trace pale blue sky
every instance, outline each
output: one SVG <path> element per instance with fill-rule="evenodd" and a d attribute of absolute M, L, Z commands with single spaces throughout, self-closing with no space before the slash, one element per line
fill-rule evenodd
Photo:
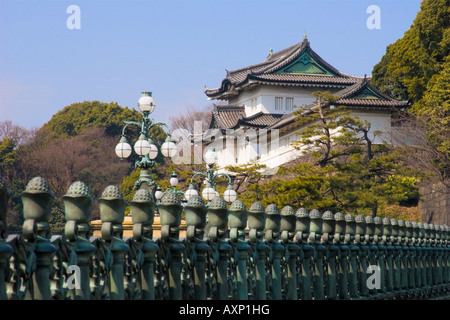
<path fill-rule="evenodd" d="M 136 107 L 141 91 L 152 91 L 157 107 L 150 118 L 160 121 L 168 121 L 170 116 L 180 114 L 189 106 L 202 108 L 210 104 L 203 92 L 205 88 L 217 88 L 225 76 L 225 69 L 231 70 L 264 61 L 270 49 L 278 51 L 301 41 L 305 31 L 313 49 L 323 58 L 342 72 L 359 76 L 370 75 L 375 64 L 380 61 L 388 45 L 400 38 L 411 25 L 420 7 L 419 0 L 185 0 L 89 0 L 52 0 L 0 0 L 0 121 L 10 120 L 27 128 L 40 127 L 66 105 L 87 100 L 113 101 L 122 106 Z M 380 7 L 381 29 L 367 29 L 366 22 L 370 15 L 366 11 L 371 4 Z M 66 11 L 71 4 L 80 7 L 80 30 L 67 29 L 66 20 L 71 16 Z"/>

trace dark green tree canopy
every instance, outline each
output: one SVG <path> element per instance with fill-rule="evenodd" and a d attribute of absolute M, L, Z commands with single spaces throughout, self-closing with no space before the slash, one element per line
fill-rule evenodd
<path fill-rule="evenodd" d="M 450 51 L 450 0 L 424 0 L 418 13 L 410 29 L 405 32 L 404 36 L 393 44 L 387 47 L 386 52 L 379 63 L 374 66 L 372 73 L 372 83 L 382 91 L 396 98 L 403 100 L 409 100 L 413 103 L 421 99 L 425 92 L 427 84 L 433 75 L 440 71 L 444 62 Z"/>
<path fill-rule="evenodd" d="M 76 136 L 90 127 L 105 128 L 108 135 L 113 136 L 120 135 L 125 121 L 139 121 L 143 115 L 138 111 L 127 107 L 123 108 L 114 102 L 106 103 L 98 101 L 83 101 L 85 102 L 74 103 L 64 108 L 53 116 L 51 120 L 46 123 L 42 128 L 49 130 L 55 138 L 63 137 L 64 138 Z"/>

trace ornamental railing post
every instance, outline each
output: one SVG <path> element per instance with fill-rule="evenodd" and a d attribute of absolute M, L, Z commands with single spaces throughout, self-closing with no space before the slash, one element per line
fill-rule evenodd
<path fill-rule="evenodd" d="M 443 279 L 443 283 L 447 285 L 449 284 L 449 272 L 448 267 L 449 269 L 448 260 L 448 226 L 444 225 L 441 226 L 442 246 L 442 259 Z"/>
<path fill-rule="evenodd" d="M 444 277 L 443 256 L 443 234 L 444 230 L 442 225 L 436 225 L 437 242 L 438 252 L 438 284 L 442 285 Z"/>
<path fill-rule="evenodd" d="M 190 260 L 193 271 L 194 293 L 194 300 L 206 300 L 207 296 L 206 277 L 206 254 L 210 248 L 204 239 L 206 222 L 206 214 L 207 210 L 203 201 L 199 195 L 192 195 L 184 208 L 184 210 L 187 227 L 186 237 Z"/>
<path fill-rule="evenodd" d="M 399 232 L 398 241 L 401 247 L 400 266 L 401 266 L 400 273 L 400 287 L 405 297 L 407 296 L 408 292 L 408 254 L 409 256 L 408 247 L 406 241 L 407 240 L 406 231 L 406 226 L 405 221 L 398 219 Z"/>
<path fill-rule="evenodd" d="M 380 278 L 378 291 L 380 295 L 385 295 L 387 291 L 386 284 L 386 259 L 387 251 L 383 237 L 384 228 L 382 220 L 379 216 L 373 217 L 374 227 L 374 246 L 378 247 L 376 250 L 377 256 L 377 264 L 380 272 L 379 274 Z"/>
<path fill-rule="evenodd" d="M 391 218 L 390 220 L 391 224 L 391 234 L 392 244 L 394 248 L 393 253 L 393 281 L 394 291 L 398 294 L 401 286 L 401 264 L 400 260 L 402 247 L 400 246 L 399 239 L 399 227 L 397 219 Z"/>
<path fill-rule="evenodd" d="M 217 196 L 207 205 L 207 219 L 210 225 L 209 236 L 211 243 L 216 271 L 217 299 L 221 300 L 225 300 L 229 299 L 228 280 L 228 271 L 230 255 L 232 248 L 226 241 L 226 236 L 228 220 L 228 210 L 225 202 L 222 198 Z"/>
<path fill-rule="evenodd" d="M 70 275 L 73 280 L 67 284 L 69 296 L 77 300 L 89 300 L 91 291 L 90 288 L 90 270 L 91 255 L 96 249 L 89 241 L 90 228 L 88 223 L 91 215 L 91 211 L 93 203 L 93 199 L 90 195 L 87 187 L 83 182 L 77 181 L 72 183 L 67 192 L 63 197 L 63 201 L 65 209 L 66 224 L 64 233 L 66 241 L 66 245 L 71 252 L 67 267 L 74 273 Z M 76 269 L 71 270 L 75 265 L 79 267 L 80 275 L 76 274 Z M 65 273 L 70 273 L 67 269 Z"/>
<path fill-rule="evenodd" d="M 326 298 L 329 300 L 333 300 L 337 299 L 337 279 L 336 260 L 338 252 L 338 248 L 334 242 L 335 223 L 334 214 L 330 211 L 324 211 L 322 218 L 323 219 L 322 226 L 322 242 L 326 249 L 326 271 L 327 269 L 325 285 L 326 289 Z"/>
<path fill-rule="evenodd" d="M 420 249 L 419 245 L 420 237 L 420 230 L 419 226 L 416 221 L 411 222 L 412 228 L 411 251 L 412 249 L 413 254 L 411 263 L 414 269 L 414 289 L 415 287 L 414 293 L 416 298 L 418 297 L 420 292 L 420 288 L 422 285 L 421 279 L 420 258 Z"/>
<path fill-rule="evenodd" d="M 112 256 L 112 262 L 110 271 L 107 280 L 108 293 L 111 300 L 125 300 L 124 279 L 124 273 L 125 255 L 130 249 L 128 245 L 126 245 L 122 238 L 123 234 L 123 229 L 122 225 L 124 218 L 126 203 L 119 188 L 113 184 L 105 188 L 99 200 L 99 206 L 100 216 L 102 223 L 102 240 L 105 245 L 106 251 L 109 251 Z"/>
<path fill-rule="evenodd" d="M 428 223 L 424 223 L 423 227 L 424 227 L 425 232 L 424 239 L 424 248 L 426 253 L 425 255 L 425 259 L 426 281 L 426 290 L 427 294 L 431 294 L 431 289 L 433 281 L 432 268 L 432 256 L 433 256 L 431 244 L 431 239 L 430 228 Z"/>
<path fill-rule="evenodd" d="M 23 235 L 26 240 L 34 243 L 34 253 L 36 256 L 36 268 L 33 280 L 33 299 L 42 300 L 47 300 L 51 299 L 50 281 L 50 270 L 52 262 L 52 256 L 56 250 L 56 247 L 50 243 L 49 234 L 50 234 L 49 219 L 54 196 L 51 192 L 48 184 L 46 180 L 40 177 L 34 177 L 27 185 L 25 190 L 21 194 L 23 206 L 24 221 L 23 230 Z"/>
<path fill-rule="evenodd" d="M 247 219 L 248 213 L 245 205 L 241 200 L 237 199 L 231 205 L 229 209 L 229 216 L 228 221 L 230 232 L 230 236 L 231 244 L 234 250 L 236 267 L 235 278 L 235 283 L 237 290 L 236 300 L 248 300 L 247 268 L 248 253 L 251 247 L 246 243 L 245 238 L 246 234 L 245 229 L 247 225 Z"/>
<path fill-rule="evenodd" d="M 271 265 L 271 280 L 270 284 L 271 288 L 270 292 L 272 300 L 282 300 L 281 266 L 281 257 L 285 250 L 284 246 L 281 245 L 279 240 L 281 220 L 281 215 L 279 209 L 273 204 L 269 204 L 266 208 L 265 234 L 266 242 L 270 249 L 270 257 L 269 257 Z"/>
<path fill-rule="evenodd" d="M 294 209 L 290 206 L 284 206 L 281 212 L 281 238 L 286 248 L 286 256 L 287 270 L 286 277 L 287 285 L 286 300 L 298 300 L 297 285 L 297 260 L 300 248 L 293 240 L 295 236 L 296 223 L 296 219 Z"/>
<path fill-rule="evenodd" d="M 145 188 L 140 188 L 135 194 L 132 200 L 129 204 L 133 225 L 133 241 L 138 250 L 137 257 L 142 256 L 143 261 L 135 262 L 143 266 L 138 269 L 139 273 L 138 278 L 138 289 L 140 292 L 140 298 L 143 300 L 155 300 L 155 294 L 154 278 L 155 270 L 155 255 L 159 248 L 153 240 L 153 230 L 152 226 L 154 222 L 154 216 L 156 205 L 153 196 L 149 190 Z"/>
<path fill-rule="evenodd" d="M 436 286 L 438 283 L 438 253 L 437 244 L 436 229 L 434 224 L 429 224 L 430 239 L 431 255 L 431 262 L 432 286 Z"/>
<path fill-rule="evenodd" d="M 366 226 L 365 231 L 365 241 L 367 248 L 367 259 L 369 266 L 371 272 L 377 272 L 379 273 L 380 269 L 378 265 L 377 260 L 378 249 L 374 242 L 375 232 L 375 226 L 373 217 L 370 215 L 364 217 Z M 370 288 L 369 286 L 368 277 L 365 282 L 361 284 L 366 286 L 368 290 L 368 295 L 375 298 L 377 291 L 377 284 L 379 288 L 380 284 L 375 281 L 370 282 Z M 366 278 L 369 272 L 369 269 L 362 271 L 366 273 Z M 379 282 L 380 278 L 377 279 Z"/>
<path fill-rule="evenodd" d="M 447 226 L 445 226 L 445 233 L 444 231 L 445 237 L 444 251 L 445 257 L 445 281 L 449 286 L 450 284 L 450 228 Z"/>
<path fill-rule="evenodd" d="M 270 247 L 262 240 L 264 236 L 264 230 L 266 218 L 266 213 L 263 205 L 259 202 L 254 202 L 251 206 L 248 213 L 249 242 L 253 249 L 253 258 L 255 265 L 255 281 L 256 285 L 255 291 L 255 295 L 256 300 L 267 300 L 266 271 L 266 257 Z"/>
<path fill-rule="evenodd" d="M 358 258 L 359 264 L 359 274 L 358 278 L 359 286 L 359 292 L 361 297 L 366 298 L 369 294 L 369 289 L 367 285 L 367 276 L 368 264 L 369 246 L 368 248 L 369 237 L 366 232 L 367 226 L 366 221 L 364 216 L 360 215 L 355 217 L 356 224 L 356 228 L 355 243 L 359 248 L 359 254 Z"/>
<path fill-rule="evenodd" d="M 174 300 L 182 300 L 182 290 L 181 273 L 183 265 L 182 264 L 182 255 L 185 250 L 185 248 L 179 240 L 179 226 L 181 223 L 181 213 L 183 209 L 181 202 L 177 193 L 171 191 L 167 191 L 162 196 L 161 201 L 158 205 L 158 210 L 160 215 L 161 227 L 162 250 L 164 251 L 164 261 L 168 268 L 169 299 Z"/>
<path fill-rule="evenodd" d="M 415 260 L 414 233 L 414 229 L 412 221 L 405 221 L 406 234 L 404 242 L 404 246 L 406 247 L 406 276 L 407 288 L 409 289 L 409 293 L 411 297 L 415 298 L 416 279 L 415 277 L 416 273 Z"/>
<path fill-rule="evenodd" d="M 356 226 L 355 217 L 351 214 L 345 214 L 346 228 L 345 241 L 349 248 L 349 271 L 348 275 L 349 285 L 349 294 L 351 299 L 359 299 L 358 286 L 358 271 L 359 271 L 357 258 L 359 253 L 359 247 L 355 244 Z"/>
<path fill-rule="evenodd" d="M 314 249 L 315 256 L 314 257 L 313 282 L 313 291 L 314 299 L 318 300 L 322 300 L 325 298 L 324 285 L 325 284 L 324 277 L 324 267 L 323 263 L 325 255 L 326 249 L 322 242 L 322 233 L 323 219 L 318 210 L 314 209 L 309 212 L 310 218 L 310 227 L 309 240 Z"/>
<path fill-rule="evenodd" d="M 393 261 L 394 247 L 392 244 L 393 237 L 392 236 L 392 231 L 391 220 L 386 217 L 382 219 L 383 225 L 383 241 L 386 245 L 386 288 L 388 292 L 392 292 L 394 289 L 394 276 Z"/>
<path fill-rule="evenodd" d="M 312 261 L 314 253 L 314 248 L 308 240 L 310 231 L 310 226 L 311 218 L 307 210 L 303 208 L 299 208 L 295 213 L 296 217 L 296 238 L 297 242 L 301 247 L 302 258 L 301 261 L 302 272 L 301 275 L 301 300 L 312 300 L 312 286 L 313 282 Z"/>
<path fill-rule="evenodd" d="M 419 221 L 418 225 L 419 233 L 417 244 L 418 242 L 418 266 L 420 270 L 420 275 L 421 291 L 421 295 L 424 295 L 426 290 L 427 284 L 427 275 L 426 262 L 427 252 L 426 247 L 425 228 L 423 223 Z"/>
<path fill-rule="evenodd" d="M 335 235 L 335 241 L 339 248 L 338 259 L 339 270 L 338 275 L 338 291 L 339 299 L 349 299 L 348 266 L 348 258 L 349 248 L 345 240 L 346 234 L 346 225 L 345 216 L 341 212 L 337 212 L 334 217 L 336 222 Z"/>
<path fill-rule="evenodd" d="M 12 247 L 6 243 L 5 239 L 6 227 L 6 220 L 8 205 L 10 194 L 8 190 L 0 180 L 0 300 L 5 300 L 7 299 L 5 278 L 6 274 L 5 273 L 9 263 L 9 259 L 13 252 Z"/>

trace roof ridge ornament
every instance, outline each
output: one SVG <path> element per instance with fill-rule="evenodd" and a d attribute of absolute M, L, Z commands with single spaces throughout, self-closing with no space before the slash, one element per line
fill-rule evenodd
<path fill-rule="evenodd" d="M 273 53 L 273 48 L 271 47 L 269 51 L 269 53 L 266 59 L 266 60 L 270 59 Z"/>

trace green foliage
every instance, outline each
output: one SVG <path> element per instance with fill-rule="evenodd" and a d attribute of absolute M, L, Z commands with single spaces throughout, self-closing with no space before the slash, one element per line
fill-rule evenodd
<path fill-rule="evenodd" d="M 387 145 L 372 143 L 381 132 L 372 132 L 370 123 L 353 116 L 339 108 L 329 109 L 334 97 L 326 93 L 316 93 L 317 100 L 306 115 L 314 118 L 308 127 L 298 133 L 302 137 L 292 145 L 311 157 L 313 162 L 302 162 L 294 166 L 280 170 L 275 178 L 268 181 L 261 181 L 258 167 L 228 168 L 242 176 L 253 177 L 247 181 L 245 191 L 239 196 L 247 206 L 257 200 L 266 205 L 273 203 L 280 207 L 287 205 L 312 209 L 339 211 L 376 215 L 389 204 L 417 204 L 419 197 L 417 185 L 419 181 L 419 173 L 406 168 L 401 164 L 399 155 Z M 304 121 L 305 113 L 298 112 L 299 121 Z"/>
<path fill-rule="evenodd" d="M 425 123 L 429 142 L 446 158 L 450 158 L 450 57 L 443 65 L 442 70 L 431 78 L 427 86 L 427 91 L 421 100 L 414 104 L 411 111 L 419 116 L 421 120 Z"/>
<path fill-rule="evenodd" d="M 438 73 L 442 66 L 450 51 L 450 0 L 424 0 L 421 5 L 421 9 L 418 13 L 410 29 L 405 32 L 404 36 L 393 44 L 387 47 L 386 53 L 378 64 L 374 66 L 372 73 L 372 83 L 382 91 L 398 99 L 407 100 L 414 102 L 419 101 L 424 95 L 428 82 L 434 74 Z"/>
<path fill-rule="evenodd" d="M 85 102 L 74 103 L 64 108 L 53 116 L 51 120 L 46 123 L 42 128 L 49 130 L 55 138 L 62 137 L 66 138 L 75 136 L 81 133 L 90 127 L 98 128 L 102 127 L 106 129 L 106 133 L 111 136 L 116 136 L 120 135 L 125 121 L 139 121 L 142 117 L 141 113 L 134 109 L 124 108 L 113 102 L 109 103 L 105 103 L 97 101 L 83 101 Z"/>
<path fill-rule="evenodd" d="M 15 145 L 14 141 L 10 138 L 5 138 L 0 144 L 0 178 L 13 168 L 18 159 L 17 153 L 15 150 L 16 145 Z"/>

